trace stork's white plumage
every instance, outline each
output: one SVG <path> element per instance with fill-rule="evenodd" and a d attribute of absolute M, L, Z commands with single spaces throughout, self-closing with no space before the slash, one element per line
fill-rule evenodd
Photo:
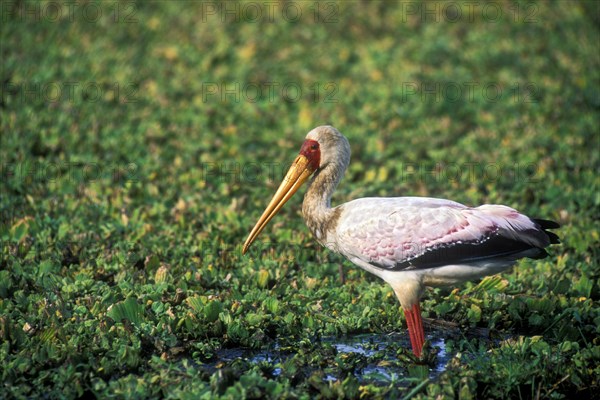
<path fill-rule="evenodd" d="M 500 205 L 485 205 L 473 208 L 449 200 L 417 197 L 377 198 L 362 198 L 331 208 L 330 203 L 331 196 L 347 168 L 350 158 L 350 147 L 346 138 L 332 126 L 319 126 L 308 133 L 299 154 L 273 198 L 246 240 L 243 249 L 244 253 L 271 219 L 308 178 L 315 172 L 303 201 L 302 212 L 307 225 L 317 240 L 332 251 L 339 252 L 356 265 L 378 276 L 391 285 L 404 310 L 414 354 L 419 358 L 425 340 L 419 304 L 419 300 L 425 286 L 434 287 L 452 285 L 500 272 L 513 265 L 520 257 L 542 258 L 548 255 L 544 249 L 552 243 L 558 243 L 558 236 L 546 230 L 559 227 L 555 222 L 530 218 L 509 207 Z"/>

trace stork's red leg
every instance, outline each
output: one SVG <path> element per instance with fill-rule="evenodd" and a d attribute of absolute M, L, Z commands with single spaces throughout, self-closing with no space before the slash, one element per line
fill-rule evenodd
<path fill-rule="evenodd" d="M 425 341 L 425 337 L 424 332 L 421 315 L 421 311 L 418 303 L 413 305 L 411 309 L 404 309 L 404 312 L 407 323 L 409 334 L 410 339 L 413 352 L 417 357 L 421 357 L 421 352 Z"/>

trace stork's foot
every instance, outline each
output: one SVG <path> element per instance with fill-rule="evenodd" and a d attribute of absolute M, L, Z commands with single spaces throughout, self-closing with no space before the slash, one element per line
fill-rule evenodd
<path fill-rule="evenodd" d="M 404 309 L 404 312 L 407 323 L 409 334 L 410 339 L 413 352 L 417 357 L 421 357 L 422 350 L 425 340 L 423 325 L 421 315 L 420 304 L 415 304 L 409 309 Z"/>

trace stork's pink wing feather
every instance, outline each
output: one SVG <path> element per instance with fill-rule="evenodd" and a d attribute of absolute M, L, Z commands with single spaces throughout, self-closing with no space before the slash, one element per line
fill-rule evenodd
<path fill-rule="evenodd" d="M 409 197 L 399 198 L 369 198 L 359 199 L 345 204 L 336 230 L 336 238 L 337 246 L 344 255 L 358 258 L 373 265 L 390 268 L 417 258 L 434 249 L 466 243 L 483 243 L 492 237 L 499 236 L 536 247 L 543 248 L 549 244 L 548 239 L 529 218 L 506 206 L 494 205 L 485 205 L 475 208 L 470 208 L 455 202 L 440 199 Z"/>

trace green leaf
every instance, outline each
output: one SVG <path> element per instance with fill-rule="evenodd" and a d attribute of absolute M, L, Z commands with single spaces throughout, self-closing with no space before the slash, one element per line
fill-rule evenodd
<path fill-rule="evenodd" d="M 204 315 L 207 321 L 209 322 L 213 322 L 219 319 L 219 315 L 223 310 L 223 305 L 221 301 L 217 300 L 213 300 L 208 303 L 204 308 Z"/>
<path fill-rule="evenodd" d="M 267 286 L 269 278 L 269 271 L 264 269 L 260 269 L 257 275 L 257 282 L 259 287 L 263 288 Z"/>
<path fill-rule="evenodd" d="M 200 313 L 204 311 L 204 307 L 208 299 L 204 296 L 193 296 L 191 297 L 186 298 L 186 302 L 196 313 Z"/>
<path fill-rule="evenodd" d="M 590 279 L 585 275 L 583 275 L 579 280 L 574 283 L 573 287 L 576 292 L 581 296 L 588 298 L 591 296 L 592 290 L 594 285 L 594 281 Z"/>
<path fill-rule="evenodd" d="M 11 228 L 11 237 L 15 242 L 19 242 L 19 243 L 27 236 L 29 229 L 29 225 L 27 220 L 22 220 L 18 222 Z"/>
<path fill-rule="evenodd" d="M 144 309 L 137 301 L 134 297 L 130 297 L 123 301 L 115 304 L 110 307 L 107 312 L 108 316 L 116 322 L 121 322 L 124 320 L 130 322 L 133 326 L 139 327 L 144 320 Z"/>

